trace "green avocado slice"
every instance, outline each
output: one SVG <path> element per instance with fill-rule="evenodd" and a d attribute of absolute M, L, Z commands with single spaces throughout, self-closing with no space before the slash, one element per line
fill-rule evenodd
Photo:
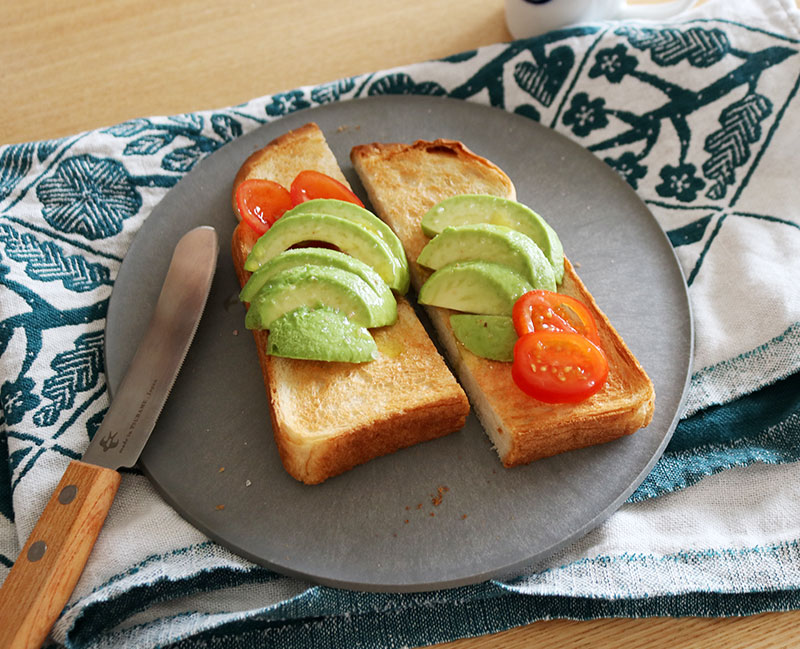
<path fill-rule="evenodd" d="M 552 267 L 540 248 L 527 236 L 513 229 L 503 226 L 484 223 L 446 227 L 424 247 L 417 259 L 417 263 L 435 270 L 458 261 L 485 261 L 506 265 L 520 274 L 536 289 L 556 291 L 556 283 Z"/>
<path fill-rule="evenodd" d="M 350 202 L 334 199 L 313 199 L 299 204 L 286 212 L 282 218 L 309 213 L 327 214 L 346 219 L 363 226 L 378 235 L 388 246 L 401 266 L 403 277 L 401 277 L 399 293 L 406 294 L 410 283 L 407 259 L 401 242 L 389 226 L 374 214 L 368 210 Z"/>
<path fill-rule="evenodd" d="M 239 295 L 240 300 L 244 302 L 250 302 L 267 282 L 281 272 L 290 268 L 307 265 L 330 266 L 354 273 L 369 284 L 372 289 L 385 301 L 394 301 L 394 296 L 385 281 L 368 265 L 356 258 L 335 250 L 311 247 L 286 250 L 265 263 L 251 275 Z"/>
<path fill-rule="evenodd" d="M 283 216 L 275 222 L 265 234 L 260 237 L 253 247 L 243 267 L 252 272 L 277 255 L 297 244 L 313 241 L 323 241 L 334 245 L 341 251 L 354 257 L 371 266 L 392 289 L 400 291 L 405 284 L 403 269 L 386 243 L 376 234 L 364 227 L 341 217 L 323 214 L 299 214 L 289 217 Z"/>
<path fill-rule="evenodd" d="M 314 308 L 321 306 L 329 306 L 340 311 L 355 324 L 364 327 L 378 327 L 393 324 L 397 318 L 396 302 L 392 299 L 389 303 L 381 299 L 369 285 L 357 275 L 343 269 L 327 266 L 306 265 L 285 269 L 264 284 L 251 302 L 245 320 L 245 326 L 249 329 L 269 329 L 273 321 L 285 314 L 303 306 Z"/>
<path fill-rule="evenodd" d="M 518 336 L 511 317 L 500 315 L 487 315 L 465 314 L 451 314 L 450 321 L 455 337 L 470 351 L 476 355 L 487 359 L 505 362 L 513 362 L 513 352 Z"/>
<path fill-rule="evenodd" d="M 272 355 L 298 359 L 358 363 L 362 363 L 374 360 L 378 355 L 377 345 L 367 329 L 352 322 L 340 311 L 327 306 L 312 308 L 303 306 L 282 315 L 272 322 L 268 338 L 267 353 Z"/>
<path fill-rule="evenodd" d="M 490 262 L 468 261 L 452 263 L 434 272 L 423 285 L 419 293 L 418 300 L 421 304 L 432 305 L 475 314 L 511 315 L 514 304 L 519 297 L 534 288 L 520 274 L 506 266 Z"/>
<path fill-rule="evenodd" d="M 529 236 L 541 249 L 553 267 L 556 282 L 560 284 L 563 279 L 564 269 L 564 258 L 563 247 L 558 236 L 551 226 L 539 215 L 525 205 L 509 199 L 489 195 L 465 194 L 451 197 L 436 204 L 421 219 L 421 227 L 426 236 L 433 237 L 443 231 L 446 227 L 478 223 L 487 223 L 506 226 Z"/>

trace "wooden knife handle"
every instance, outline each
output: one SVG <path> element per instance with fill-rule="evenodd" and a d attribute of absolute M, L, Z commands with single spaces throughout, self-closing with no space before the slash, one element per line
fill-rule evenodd
<path fill-rule="evenodd" d="M 7 649 L 39 648 L 68 601 L 85 565 L 115 497 L 122 476 L 116 471 L 72 460 L 0 590 L 0 647 Z"/>

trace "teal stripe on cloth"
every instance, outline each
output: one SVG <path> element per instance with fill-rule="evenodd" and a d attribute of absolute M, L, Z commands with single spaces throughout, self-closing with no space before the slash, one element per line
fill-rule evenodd
<path fill-rule="evenodd" d="M 736 394 L 736 386 L 745 381 L 745 377 L 754 374 L 760 375 L 763 385 L 768 385 L 773 382 L 780 380 L 794 372 L 786 367 L 794 367 L 786 363 L 782 359 L 800 359 L 800 322 L 794 322 L 788 326 L 783 333 L 747 352 L 714 365 L 696 370 L 693 374 L 685 415 L 693 414 L 707 405 L 700 407 L 698 403 L 710 402 L 715 404 L 727 402 L 732 394 Z M 790 227 L 800 227 L 800 225 L 789 223 Z"/>
<path fill-rule="evenodd" d="M 782 590 L 748 593 L 692 593 L 677 596 L 622 599 L 528 595 L 507 592 L 489 583 L 469 589 L 461 589 L 411 605 L 387 605 L 381 596 L 369 596 L 374 601 L 371 607 L 359 606 L 350 600 L 358 599 L 333 592 L 313 592 L 314 607 L 326 608 L 328 598 L 338 600 L 339 614 L 290 616 L 282 612 L 227 622 L 213 629 L 167 644 L 157 645 L 162 649 L 250 649 L 254 647 L 287 649 L 308 647 L 342 649 L 353 647 L 384 649 L 419 646 L 494 633 L 542 620 L 555 619 L 587 620 L 612 617 L 641 618 L 660 616 L 722 617 L 751 615 L 765 610 L 788 611 L 800 607 L 800 591 Z M 70 649 L 89 649 L 95 639 L 85 632 L 71 636 Z M 180 614 L 174 621 L 191 614 Z M 126 634 L 121 633 L 118 640 L 124 640 Z"/>
<path fill-rule="evenodd" d="M 797 581 L 793 570 L 773 580 L 771 573 L 787 561 L 796 561 L 800 550 L 796 542 L 771 547 L 684 552 L 658 557 L 639 555 L 598 556 L 505 582 L 490 582 L 432 593 L 403 594 L 354 592 L 313 586 L 295 597 L 273 606 L 232 614 L 184 611 L 149 622 L 149 633 L 179 636 L 183 627 L 186 637 L 161 646 L 173 648 L 216 647 L 395 647 L 414 646 L 501 631 L 519 625 L 552 618 L 584 620 L 606 617 L 696 616 L 735 616 L 795 609 L 800 605 L 800 590 L 790 584 Z M 177 582 L 161 581 L 89 607 L 70 633 L 66 646 L 76 649 L 127 646 L 145 627 L 115 627 L 136 612 L 158 603 L 199 592 L 221 590 L 232 585 L 262 584 L 281 578 L 267 570 L 256 568 L 245 572 L 226 570 L 209 571 Z M 744 592 L 737 584 L 737 574 L 752 570 L 770 578 L 771 586 Z M 708 569 L 726 576 L 728 583 L 712 592 L 698 591 L 696 582 Z M 566 577 L 573 584 L 574 596 L 550 595 Z M 675 592 L 667 596 L 648 596 L 648 588 L 658 592 L 662 582 Z M 577 595 L 583 591 L 596 591 L 598 583 L 614 595 Z M 185 630 L 213 625 L 199 633 Z M 609 566 L 616 568 L 609 580 Z M 226 617 L 218 624 L 212 619 Z"/>
<path fill-rule="evenodd" d="M 629 498 L 629 502 L 637 502 L 690 486 L 705 477 L 735 466 L 746 466 L 755 462 L 775 463 L 800 461 L 800 372 L 768 387 L 724 405 L 711 407 L 679 422 L 667 449 L 647 478 Z"/>
<path fill-rule="evenodd" d="M 10 555 L 18 548 L 15 539 L 10 538 L 13 532 L 14 513 L 11 492 L 11 476 L 9 467 L 7 435 L 4 428 L 0 426 L 0 524 L 7 520 L 8 529 L 5 534 L 0 534 L 0 567 L 10 568 L 13 564 L 15 557 Z"/>
<path fill-rule="evenodd" d="M 186 611 L 164 616 L 140 626 L 123 625 L 133 614 L 162 602 L 177 601 L 194 593 L 221 591 L 230 586 L 258 586 L 285 579 L 259 567 L 245 571 L 224 569 L 203 572 L 194 577 L 173 581 L 164 579 L 90 606 L 70 632 L 66 646 L 81 649 L 103 646 L 126 646 L 140 633 L 186 637 L 167 646 L 181 647 L 226 646 L 258 641 L 258 646 L 303 647 L 339 647 L 357 637 L 361 647 L 400 647 L 494 632 L 550 617 L 589 619 L 612 616 L 637 617 L 673 615 L 739 616 L 766 610 L 787 610 L 798 606 L 797 569 L 800 548 L 796 542 L 768 547 L 684 551 L 662 556 L 626 554 L 583 559 L 503 583 L 497 581 L 431 593 L 402 594 L 354 592 L 314 586 L 275 605 L 234 613 Z M 740 575 L 750 572 L 760 575 L 771 585 L 744 591 Z M 697 585 L 710 571 L 723 577 L 714 591 L 705 592 Z M 565 579 L 572 586 L 573 596 L 558 594 Z M 649 597 L 648 592 L 664 593 L 665 588 L 671 595 Z"/>
<path fill-rule="evenodd" d="M 0 514 L 13 522 L 14 518 L 13 509 L 13 505 L 10 492 L 11 476 L 9 465 L 7 436 L 4 429 L 0 429 Z"/>
<path fill-rule="evenodd" d="M 426 645 L 449 641 L 457 637 L 472 637 L 496 632 L 542 620 L 557 619 L 585 620 L 614 617 L 641 618 L 660 616 L 695 617 L 746 616 L 768 609 L 776 611 L 795 610 L 800 604 L 800 595 L 795 591 L 778 591 L 771 593 L 756 593 L 741 595 L 702 593 L 666 598 L 656 597 L 630 601 L 598 600 L 586 598 L 525 596 L 505 595 L 489 599 L 442 603 L 421 609 L 406 610 L 390 615 L 354 615 L 337 620 L 337 624 L 328 624 L 322 619 L 299 621 L 271 622 L 266 620 L 251 620 L 234 623 L 172 644 L 162 645 L 161 649 L 225 649 L 329 647 L 333 649 L 347 649 L 352 647 L 384 649 Z"/>

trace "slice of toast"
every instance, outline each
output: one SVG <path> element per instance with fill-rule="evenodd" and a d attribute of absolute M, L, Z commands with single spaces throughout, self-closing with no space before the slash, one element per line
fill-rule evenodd
<path fill-rule="evenodd" d="M 603 348 L 611 368 L 605 386 L 589 399 L 577 404 L 546 404 L 526 395 L 515 385 L 510 372 L 511 364 L 488 360 L 474 355 L 455 339 L 449 321 L 451 311 L 436 307 L 426 308 L 459 379 L 468 394 L 474 410 L 505 466 L 515 466 L 570 450 L 610 441 L 646 426 L 652 418 L 655 395 L 651 381 L 581 281 L 569 261 L 565 259 L 565 278 L 557 290 L 585 302 L 596 319 Z M 415 263 L 418 255 L 428 240 L 420 226 L 422 216 L 438 201 L 459 194 L 490 194 L 513 199 L 516 192 L 508 176 L 497 166 L 472 152 L 460 142 L 440 139 L 433 141 L 418 141 L 412 144 L 376 143 L 358 146 L 351 151 L 351 159 L 376 212 L 399 236 L 407 252 L 413 286 L 418 291 L 431 272 Z"/>
<path fill-rule="evenodd" d="M 274 436 L 284 467 L 294 478 L 308 484 L 316 484 L 376 457 L 453 432 L 463 427 L 469 408 L 467 398 L 406 300 L 398 296 L 398 319 L 396 324 L 373 330 L 379 354 L 376 360 L 361 364 L 289 359 L 266 354 L 268 331 L 254 330 L 253 334 L 269 400 Z M 248 178 L 266 178 L 288 187 L 296 174 L 305 169 L 321 171 L 346 184 L 345 179 L 320 129 L 314 124 L 307 124 L 278 138 L 248 158 L 234 180 L 233 197 L 239 184 Z M 239 282 L 243 286 L 251 274 L 242 267 L 258 235 L 241 222 L 232 237 L 232 255 Z"/>

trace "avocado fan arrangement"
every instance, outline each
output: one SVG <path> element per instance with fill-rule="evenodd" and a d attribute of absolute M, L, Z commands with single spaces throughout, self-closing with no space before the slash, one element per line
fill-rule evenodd
<path fill-rule="evenodd" d="M 351 202 L 334 199 L 312 199 L 289 209 L 258 239 L 246 261 L 245 269 L 253 273 L 239 294 L 242 301 L 250 303 L 245 322 L 247 329 L 269 329 L 268 354 L 300 359 L 359 363 L 373 361 L 379 352 L 369 329 L 393 324 L 398 317 L 394 292 L 404 296 L 409 287 L 409 268 L 401 243 L 393 231 L 373 213 Z M 420 289 L 419 303 L 454 310 L 449 319 L 455 336 L 472 353 L 491 360 L 510 362 L 519 337 L 512 320 L 512 309 L 521 296 L 536 289 L 555 291 L 564 274 L 563 248 L 555 231 L 535 212 L 519 202 L 488 195 L 458 195 L 442 201 L 425 213 L 420 226 L 430 240 L 417 259 L 418 264 L 433 271 Z"/>

